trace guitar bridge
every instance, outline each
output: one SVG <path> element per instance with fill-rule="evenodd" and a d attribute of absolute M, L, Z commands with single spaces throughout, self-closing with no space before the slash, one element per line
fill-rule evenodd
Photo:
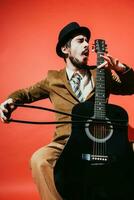
<path fill-rule="evenodd" d="M 100 155 L 96 155 L 86 154 L 82 154 L 82 160 L 85 160 L 91 162 L 92 165 L 100 165 L 104 164 L 108 162 L 108 156 Z"/>

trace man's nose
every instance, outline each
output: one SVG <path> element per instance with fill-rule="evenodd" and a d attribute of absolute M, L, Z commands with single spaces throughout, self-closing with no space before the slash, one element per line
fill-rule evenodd
<path fill-rule="evenodd" d="M 85 40 L 84 43 L 84 47 L 89 47 L 89 45 L 88 41 Z"/>

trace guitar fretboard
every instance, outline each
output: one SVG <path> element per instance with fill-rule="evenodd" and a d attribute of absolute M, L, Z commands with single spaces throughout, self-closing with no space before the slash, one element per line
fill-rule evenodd
<path fill-rule="evenodd" d="M 106 117 L 106 109 L 105 102 L 106 104 L 105 99 L 105 70 L 104 68 L 98 69 L 97 67 L 97 72 L 96 85 L 95 98 L 94 113 L 94 117 L 97 119 L 105 119 Z M 97 54 L 97 66 L 98 66 L 104 62 L 104 58 L 103 58 L 99 56 L 104 54 L 100 52 L 98 53 Z"/>

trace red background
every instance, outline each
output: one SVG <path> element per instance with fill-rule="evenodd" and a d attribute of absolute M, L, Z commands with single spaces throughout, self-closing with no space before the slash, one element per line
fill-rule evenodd
<path fill-rule="evenodd" d="M 1 22 L 0 39 L 0 97 L 0 102 L 4 101 L 10 93 L 17 89 L 24 88 L 38 81 L 44 77 L 49 69 L 59 69 L 64 66 L 64 62 L 55 54 L 55 48 L 59 31 L 64 25 L 72 21 L 76 21 L 85 26 L 88 26 L 92 32 L 92 37 L 90 43 L 90 48 L 95 38 L 102 38 L 107 41 L 109 53 L 115 57 L 116 57 L 130 66 L 134 66 L 133 53 L 134 39 L 133 41 L 134 31 L 133 25 L 134 23 L 134 11 L 133 13 L 134 4 L 134 0 L 120 0 L 116 1 L 110 0 L 102 0 L 98 1 L 92 0 L 85 1 L 79 0 L 69 0 L 67 1 L 61 0 L 0 0 L 0 18 Z M 55 126 L 44 126 L 17 124 L 12 123 L 7 125 L 0 123 L 0 200 L 17 199 L 39 199 L 38 193 L 31 177 L 31 172 L 29 166 L 29 160 L 33 152 L 46 144 L 51 140 Z M 134 139 L 133 129 L 134 125 L 133 117 L 134 107 L 134 96 L 127 96 L 123 97 L 119 96 L 111 96 L 110 102 L 120 105 L 128 111 L 129 117 L 129 138 L 130 140 Z M 14 118 L 42 120 L 54 120 L 53 114 L 42 111 L 34 111 L 22 109 L 18 109 L 13 115 Z M 52 107 L 48 100 L 36 102 L 36 105 L 40 105 L 48 107 Z M 95 64 L 95 54 L 90 55 L 89 64 Z"/>

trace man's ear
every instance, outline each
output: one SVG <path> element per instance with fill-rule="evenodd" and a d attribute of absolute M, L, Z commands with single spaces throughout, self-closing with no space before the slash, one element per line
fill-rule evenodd
<path fill-rule="evenodd" d="M 67 46 L 65 45 L 62 47 L 61 48 L 62 53 L 67 54 L 69 53 L 69 50 Z"/>

